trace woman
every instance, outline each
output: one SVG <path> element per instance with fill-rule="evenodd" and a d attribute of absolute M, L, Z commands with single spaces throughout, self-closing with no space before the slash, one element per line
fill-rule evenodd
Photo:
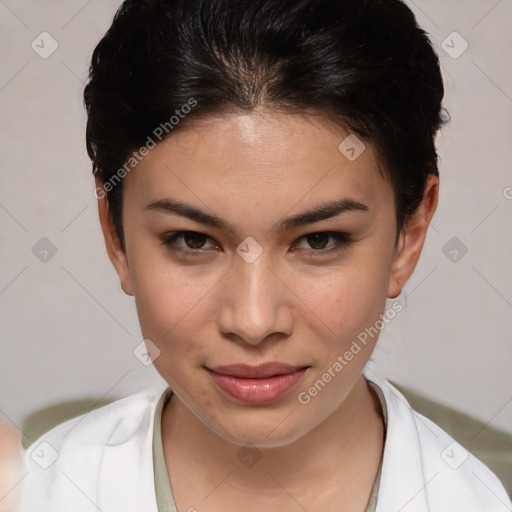
<path fill-rule="evenodd" d="M 85 96 L 88 115 L 87 146 L 93 163 L 100 220 L 107 250 L 125 293 L 134 296 L 149 359 L 169 385 L 162 397 L 148 391 L 131 395 L 73 421 L 61 424 L 37 441 L 24 459 L 29 473 L 24 482 L 21 510 L 84 511 L 299 511 L 500 511 L 512 506 L 497 476 L 432 422 L 411 409 L 404 398 L 381 374 L 370 358 L 382 327 L 402 310 L 399 302 L 385 303 L 398 296 L 417 264 L 438 198 L 438 170 L 434 137 L 444 121 L 442 114 L 443 85 L 437 55 L 409 9 L 400 0 L 128 0 L 122 4 L 109 31 L 95 49 Z"/>

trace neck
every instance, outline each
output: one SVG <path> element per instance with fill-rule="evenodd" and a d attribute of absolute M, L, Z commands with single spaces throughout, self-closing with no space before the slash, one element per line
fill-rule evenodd
<path fill-rule="evenodd" d="M 168 468 L 184 466 L 191 469 L 195 481 L 201 480 L 206 488 L 213 489 L 228 473 L 230 490 L 242 492 L 246 491 L 282 494 L 284 488 L 294 496 L 302 496 L 307 501 L 307 492 L 318 502 L 317 495 L 319 489 L 335 489 L 338 494 L 341 485 L 347 492 L 369 497 L 380 463 L 384 442 L 384 427 L 380 401 L 361 375 L 341 405 L 319 425 L 297 440 L 285 446 L 257 449 L 261 458 L 247 470 L 239 460 L 241 446 L 235 445 L 219 437 L 202 424 L 174 394 L 164 411 L 162 417 L 162 438 L 164 453 Z"/>

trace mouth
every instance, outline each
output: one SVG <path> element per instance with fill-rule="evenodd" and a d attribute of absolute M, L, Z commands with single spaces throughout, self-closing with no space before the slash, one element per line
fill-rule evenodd
<path fill-rule="evenodd" d="M 256 366 L 241 364 L 219 366 L 211 368 L 205 367 L 220 390 L 239 403 L 250 404 L 262 404 L 274 402 L 291 390 L 303 376 L 310 366 L 294 366 L 284 363 L 272 362 Z"/>

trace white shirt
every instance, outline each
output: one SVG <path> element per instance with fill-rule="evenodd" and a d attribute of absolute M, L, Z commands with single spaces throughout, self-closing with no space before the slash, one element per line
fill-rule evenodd
<path fill-rule="evenodd" d="M 19 512 L 158 512 L 155 491 L 152 448 L 153 423 L 160 394 L 152 390 L 144 390 L 58 425 L 42 436 L 24 451 L 23 466 Z M 387 412 L 387 428 L 376 512 L 501 512 L 512 511 L 512 503 L 501 483 L 494 473 L 433 422 L 412 409 L 405 398 L 382 374 L 374 362 L 369 360 L 363 371 L 365 378 L 375 384 L 385 400 Z"/>

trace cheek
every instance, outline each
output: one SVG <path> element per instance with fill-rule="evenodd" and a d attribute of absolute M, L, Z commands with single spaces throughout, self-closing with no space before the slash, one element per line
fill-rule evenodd
<path fill-rule="evenodd" d="M 192 333 L 199 328 L 199 322 L 207 317 L 208 313 L 204 310 L 208 303 L 208 295 L 214 293 L 216 278 L 212 275 L 197 275 L 193 272 L 192 267 L 183 267 L 173 264 L 164 257 L 151 257 L 141 251 L 131 260 L 131 270 L 137 311 L 143 335 L 150 339 L 154 339 L 158 345 L 162 344 L 166 346 L 172 344 L 172 340 L 186 336 L 187 332 Z"/>
<path fill-rule="evenodd" d="M 387 295 L 387 289 L 388 271 L 384 262 L 375 259 L 368 261 L 364 258 L 360 258 L 356 264 L 340 267 L 338 271 L 330 274 L 317 281 L 309 283 L 308 290 L 304 289 L 305 302 L 329 330 L 332 343 L 338 350 L 340 344 L 347 345 L 368 327 L 374 325 L 384 308 Z"/>
<path fill-rule="evenodd" d="M 143 337 L 152 341 L 160 351 L 159 355 L 153 362 L 154 367 L 166 381 L 170 383 L 176 391 L 184 392 L 180 384 L 193 376 L 190 372 L 197 366 L 204 364 L 204 353 L 205 347 L 201 345 L 201 340 L 205 337 L 200 335 L 204 329 L 205 322 L 212 318 L 212 312 L 208 311 L 208 291 L 213 289 L 213 284 L 208 285 L 206 281 L 188 277 L 187 273 L 177 267 L 171 268 L 166 264 L 159 268 L 155 265 L 141 265 L 134 267 L 137 275 L 134 287 L 137 312 Z M 187 361 L 186 365 L 182 362 Z"/>

